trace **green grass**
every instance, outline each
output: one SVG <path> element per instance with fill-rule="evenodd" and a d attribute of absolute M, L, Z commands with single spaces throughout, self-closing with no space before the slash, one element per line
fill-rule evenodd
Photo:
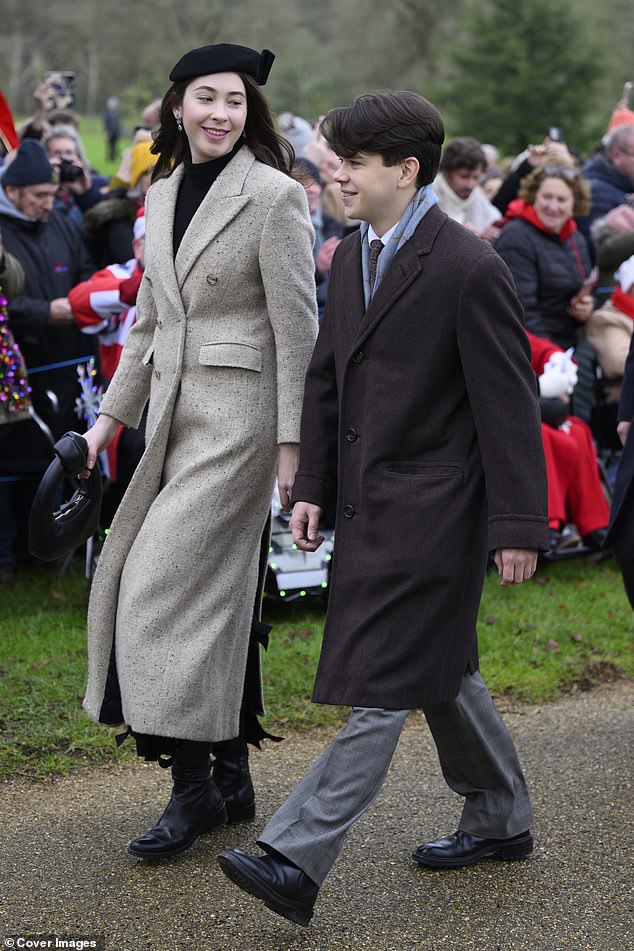
<path fill-rule="evenodd" d="M 633 614 L 625 595 L 618 569 L 612 560 L 592 564 L 576 559 L 541 566 L 535 581 L 516 588 L 501 589 L 495 576 L 490 574 L 486 585 L 479 618 L 480 662 L 488 686 L 495 695 L 508 695 L 532 703 L 552 700 L 574 686 L 583 689 L 620 676 L 634 677 Z"/>
<path fill-rule="evenodd" d="M 16 586 L 1 588 L 2 614 L 0 637 L 0 776 L 37 778 L 64 773 L 77 766 L 127 759 L 133 752 L 128 743 L 116 752 L 110 732 L 94 725 L 80 708 L 86 675 L 85 622 L 88 586 L 77 564 L 62 579 L 48 565 L 19 574 Z M 479 623 L 481 667 L 492 693 L 532 703 L 548 701 L 575 687 L 587 688 L 609 678 L 634 675 L 632 614 L 616 567 L 611 560 L 594 565 L 577 559 L 541 566 L 537 580 L 517 588 L 501 589 L 494 573 L 487 578 Z M 341 708 L 310 704 L 309 700 L 318 657 L 323 623 L 323 606 L 305 603 L 290 605 L 265 605 L 265 619 L 274 626 L 269 650 L 264 659 L 267 730 L 283 735 L 341 721 L 346 713 Z"/>
<path fill-rule="evenodd" d="M 0 686 L 3 692 L 0 712 L 0 777 L 26 776 L 37 778 L 50 774 L 67 772 L 72 766 L 111 760 L 114 743 L 108 732 L 94 726 L 81 708 L 82 691 L 85 684 L 86 658 L 85 618 L 88 586 L 79 568 L 60 579 L 53 568 L 47 566 L 20 574 L 16 586 L 1 588 L 2 612 L 0 647 Z"/>
<path fill-rule="evenodd" d="M 101 118 L 97 116 L 82 116 L 80 120 L 79 132 L 92 168 L 104 176 L 113 176 L 118 169 L 122 152 L 130 144 L 129 137 L 124 135 L 120 138 L 117 146 L 119 157 L 116 162 L 111 162 L 107 157 L 105 138 Z"/>
<path fill-rule="evenodd" d="M 535 581 L 516 587 L 502 588 L 494 571 L 486 577 L 478 625 L 481 670 L 492 693 L 531 703 L 549 702 L 574 687 L 585 689 L 620 676 L 634 677 L 633 616 L 615 563 L 611 559 L 594 565 L 576 557 L 567 561 L 541 564 Z M 296 603 L 283 611 L 277 607 L 268 621 L 274 625 L 270 647 L 265 659 L 267 713 L 272 723 L 288 724 L 294 731 L 339 721 L 343 713 L 337 708 L 308 704 L 317 661 L 324 614 L 316 609 L 308 610 Z"/>

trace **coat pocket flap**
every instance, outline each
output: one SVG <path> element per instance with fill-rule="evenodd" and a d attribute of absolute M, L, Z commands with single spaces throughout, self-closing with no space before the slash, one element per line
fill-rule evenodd
<path fill-rule="evenodd" d="M 155 347 L 153 342 L 147 350 L 142 359 L 142 363 L 145 367 L 152 363 Z"/>
<path fill-rule="evenodd" d="M 237 343 L 215 343 L 203 345 L 200 349 L 199 356 L 199 363 L 206 366 L 221 366 L 241 368 L 259 372 L 262 368 L 262 356 L 260 350 L 247 344 Z"/>

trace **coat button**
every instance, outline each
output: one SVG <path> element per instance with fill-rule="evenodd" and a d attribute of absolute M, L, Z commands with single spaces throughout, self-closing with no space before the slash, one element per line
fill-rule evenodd
<path fill-rule="evenodd" d="M 355 509 L 353 505 L 347 503 L 343 510 L 345 518 L 352 518 L 355 514 Z"/>
<path fill-rule="evenodd" d="M 358 436 L 357 432 L 353 427 L 347 430 L 345 438 L 348 442 L 352 443 L 357 440 Z"/>
<path fill-rule="evenodd" d="M 218 279 L 215 275 L 209 274 L 206 277 L 206 281 L 208 285 L 213 286 L 217 284 L 218 280 Z"/>
<path fill-rule="evenodd" d="M 160 380 L 160 375 L 161 377 L 160 371 L 157 369 L 154 370 L 154 375 L 157 380 Z"/>
<path fill-rule="evenodd" d="M 359 364 L 365 359 L 365 355 L 363 351 L 359 351 L 354 354 L 352 358 L 352 362 L 355 364 Z"/>

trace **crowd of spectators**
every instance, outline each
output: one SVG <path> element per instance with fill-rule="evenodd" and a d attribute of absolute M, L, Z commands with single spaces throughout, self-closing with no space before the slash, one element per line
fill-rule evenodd
<path fill-rule="evenodd" d="M 600 551 L 608 527 L 610 486 L 618 453 L 619 391 L 634 326 L 634 113 L 621 101 L 608 122 L 603 140 L 585 159 L 556 129 L 515 157 L 501 158 L 496 146 L 463 135 L 446 142 L 434 188 L 443 211 L 494 246 L 511 270 L 524 311 L 542 408 L 544 444 L 548 473 L 552 557 L 576 549 Z M 121 159 L 116 175 L 107 178 L 92 168 L 82 144 L 77 116 L 70 110 L 51 109 L 44 83 L 35 90 L 36 110 L 18 134 L 0 95 L 0 283 L 6 298 L 0 371 L 0 582 L 10 581 L 20 560 L 27 557 L 25 527 L 32 494 L 50 457 L 52 443 L 68 429 L 85 429 L 86 399 L 77 370 L 89 361 L 93 394 L 106 387 L 135 314 L 136 295 L 143 270 L 144 220 L 142 210 L 155 159 L 150 147 L 158 119 L 158 103 L 150 103 L 133 132 L 126 134 L 115 96 L 108 99 L 103 114 L 107 159 Z M 295 149 L 297 175 L 305 188 L 315 235 L 314 253 L 318 311 L 323 313 L 332 259 L 341 240 L 359 225 L 346 217 L 336 179 L 339 161 L 319 132 L 319 124 L 288 113 L 278 115 L 279 129 Z M 110 515 L 143 448 L 143 430 L 120 438 L 104 465 L 112 487 Z"/>

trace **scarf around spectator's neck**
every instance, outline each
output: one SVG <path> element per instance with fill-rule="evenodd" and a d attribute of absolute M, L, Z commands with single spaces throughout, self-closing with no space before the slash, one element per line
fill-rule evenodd
<path fill-rule="evenodd" d="M 559 233 L 551 231 L 543 224 L 536 211 L 534 206 L 522 199 L 516 199 L 509 203 L 507 210 L 504 216 L 504 221 L 506 222 L 515 218 L 519 218 L 528 222 L 536 228 L 547 234 L 557 238 L 564 242 L 578 229 L 576 223 L 572 215 L 567 219 Z"/>

